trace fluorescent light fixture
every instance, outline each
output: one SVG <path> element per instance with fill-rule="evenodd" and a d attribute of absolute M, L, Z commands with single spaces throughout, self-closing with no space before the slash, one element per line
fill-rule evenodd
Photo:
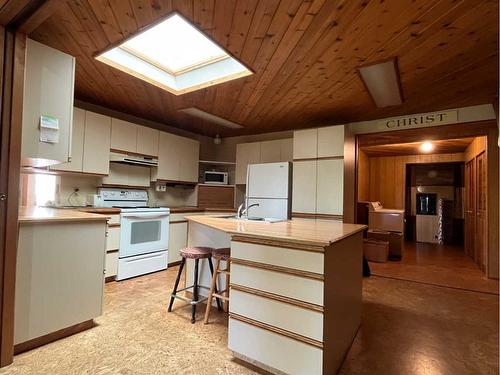
<path fill-rule="evenodd" d="M 422 144 L 420 147 L 421 151 L 426 152 L 426 153 L 430 152 L 434 149 L 434 145 L 431 142 L 427 141 L 423 143 Z"/>
<path fill-rule="evenodd" d="M 359 73 L 366 88 L 375 103 L 377 107 L 381 108 L 390 106 L 401 105 L 403 101 L 398 66 L 395 58 L 387 61 L 358 68 Z"/>
<path fill-rule="evenodd" d="M 235 129 L 239 129 L 243 128 L 243 126 L 234 122 L 225 119 L 210 113 L 206 112 L 195 107 L 188 107 L 190 108 L 179 109 L 179 111 L 204 120 L 215 123 L 222 126 L 229 128 Z"/>
<path fill-rule="evenodd" d="M 166 19 L 139 33 L 115 47 L 97 55 L 95 59 L 177 95 L 182 94 L 252 74 L 250 70 L 230 55 L 185 19 L 177 13 L 173 13 Z"/>

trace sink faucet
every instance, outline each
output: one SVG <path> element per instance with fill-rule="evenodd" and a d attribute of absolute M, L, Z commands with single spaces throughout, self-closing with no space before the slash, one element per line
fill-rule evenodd
<path fill-rule="evenodd" d="M 256 206 L 258 207 L 260 205 L 257 203 L 253 204 L 252 204 L 244 209 L 243 208 L 242 215 L 244 215 L 248 217 L 248 213 L 249 209 Z"/>
<path fill-rule="evenodd" d="M 245 201 L 239 205 L 237 212 L 237 218 L 240 219 L 241 219 L 243 212 L 243 210 L 245 206 Z"/>

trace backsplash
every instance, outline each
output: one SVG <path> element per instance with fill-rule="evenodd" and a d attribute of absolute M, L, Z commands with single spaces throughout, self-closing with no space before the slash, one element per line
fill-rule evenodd
<path fill-rule="evenodd" d="M 149 205 L 154 206 L 176 207 L 189 206 L 197 206 L 197 188 L 193 188 L 175 187 L 167 186 L 166 191 L 164 192 L 159 192 L 155 191 L 154 183 L 152 183 L 151 187 L 148 191 L 149 199 Z"/>

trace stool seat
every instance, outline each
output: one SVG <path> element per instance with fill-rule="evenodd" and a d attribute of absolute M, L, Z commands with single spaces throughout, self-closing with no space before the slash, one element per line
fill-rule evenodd
<path fill-rule="evenodd" d="M 188 247 L 181 249 L 180 252 L 181 257 L 185 258 L 194 259 L 201 259 L 210 258 L 212 253 L 215 249 L 214 249 L 210 247 Z"/>
<path fill-rule="evenodd" d="M 217 248 L 212 251 L 212 256 L 213 258 L 218 260 L 227 261 L 230 257 L 230 248 Z"/>

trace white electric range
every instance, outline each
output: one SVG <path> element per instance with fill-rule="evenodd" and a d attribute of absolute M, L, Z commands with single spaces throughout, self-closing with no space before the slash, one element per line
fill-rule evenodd
<path fill-rule="evenodd" d="M 170 209 L 163 207 L 148 207 L 148 191 L 141 190 L 106 188 L 99 188 L 99 193 L 105 207 L 121 208 L 120 219 L 120 239 L 118 269 L 116 280 L 121 280 L 166 269 L 168 262 L 168 238 Z"/>

